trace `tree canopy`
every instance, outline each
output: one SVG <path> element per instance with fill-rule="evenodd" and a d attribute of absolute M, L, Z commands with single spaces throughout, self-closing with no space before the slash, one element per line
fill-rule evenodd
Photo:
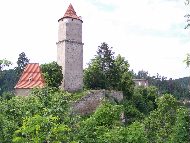
<path fill-rule="evenodd" d="M 4 67 L 9 67 L 12 63 L 9 61 L 5 59 L 1 59 L 3 60 L 0 60 L 0 71 L 2 71 Z"/>
<path fill-rule="evenodd" d="M 29 62 L 30 61 L 24 52 L 22 52 L 21 54 L 20 52 L 17 62 L 17 67 L 15 69 L 19 77 L 20 77 L 25 67 Z"/>
<path fill-rule="evenodd" d="M 132 80 L 132 75 L 130 71 L 129 70 L 129 65 L 128 60 L 127 62 L 123 56 L 122 58 L 119 54 L 115 59 L 114 54 L 114 53 L 111 46 L 110 48 L 108 44 L 104 42 L 100 45 L 102 46 L 98 46 L 97 54 L 95 56 L 88 65 L 88 66 L 84 71 L 84 82 L 85 88 L 90 89 L 99 89 L 116 90 L 123 91 L 126 96 L 130 96 L 133 92 L 134 84 Z"/>
<path fill-rule="evenodd" d="M 45 79 L 46 85 L 50 87 L 54 87 L 58 88 L 61 84 L 63 79 L 62 69 L 63 68 L 56 63 L 57 62 L 53 62 L 46 64 L 42 64 L 41 67 L 42 72 Z"/>
<path fill-rule="evenodd" d="M 68 93 L 55 88 L 46 87 L 42 89 L 34 89 L 30 96 L 24 97 L 17 96 L 10 99 L 11 100 L 3 99 L 0 100 L 0 142 L 11 142 L 20 143 L 28 142 L 32 143 L 39 142 L 59 142 L 76 143 L 80 142 L 97 143 L 103 143 L 107 142 L 112 143 L 124 143 L 128 142 L 133 143 L 154 143 L 169 142 L 174 143 L 180 142 L 187 143 L 190 141 L 189 130 L 190 123 L 188 110 L 185 108 L 180 106 L 176 100 L 172 95 L 164 95 L 160 97 L 156 97 L 156 102 L 157 109 L 149 110 L 146 116 L 134 120 L 129 124 L 125 124 L 121 119 L 121 115 L 124 109 L 124 105 L 115 103 L 108 100 L 104 99 L 100 106 L 94 112 L 89 115 L 80 116 L 72 113 L 71 103 L 73 103 L 74 95 L 77 96 L 82 93 Z M 145 92 L 140 94 L 151 100 L 152 93 L 146 96 L 146 91 L 139 90 Z M 128 114 L 126 118 L 131 118 L 134 114 Z M 137 108 L 141 108 L 135 103 Z M 131 108 L 129 105 L 127 109 Z M 134 111 L 130 113 L 134 113 Z"/>

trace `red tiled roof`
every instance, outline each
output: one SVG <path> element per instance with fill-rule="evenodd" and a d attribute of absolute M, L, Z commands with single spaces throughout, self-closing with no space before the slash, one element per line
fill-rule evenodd
<path fill-rule="evenodd" d="M 80 19 L 77 15 L 72 5 L 73 4 L 70 4 L 67 10 L 62 18 L 58 20 L 58 21 L 64 18 L 70 18 L 79 19 L 80 21 Z"/>
<path fill-rule="evenodd" d="M 39 87 L 41 88 L 45 86 L 45 81 L 43 77 L 42 73 L 40 69 L 40 67 L 38 63 L 29 63 L 25 68 L 18 82 L 14 88 L 30 88 Z"/>

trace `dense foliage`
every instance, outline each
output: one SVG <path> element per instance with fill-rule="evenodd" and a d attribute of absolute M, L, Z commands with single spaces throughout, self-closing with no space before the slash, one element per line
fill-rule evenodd
<path fill-rule="evenodd" d="M 21 54 L 20 52 L 17 62 L 17 67 L 15 67 L 15 71 L 17 72 L 17 76 L 20 77 L 24 69 L 29 62 L 30 61 L 24 52 L 22 52 Z"/>
<path fill-rule="evenodd" d="M 149 85 L 154 86 L 158 88 L 158 92 L 161 94 L 170 94 L 174 95 L 177 99 L 183 100 L 186 99 L 190 99 L 189 89 L 190 77 L 186 77 L 177 79 L 171 79 L 173 78 L 167 79 L 167 77 L 162 76 L 158 74 L 154 76 L 150 76 L 147 71 L 139 71 L 137 74 L 133 73 L 133 78 L 142 79 L 147 79 L 149 84 Z"/>
<path fill-rule="evenodd" d="M 8 69 L 10 70 L 6 70 L 0 71 L 0 95 L 1 95 L 5 92 L 12 92 L 14 89 L 14 85 L 15 87 L 17 80 L 18 82 L 18 77 L 16 71 L 13 69 Z"/>
<path fill-rule="evenodd" d="M 13 69 L 7 69 L 7 67 L 9 67 L 12 63 L 9 61 L 5 59 L 1 60 L 0 61 L 0 95 L 1 97 L 4 93 L 4 96 L 6 99 L 5 95 L 8 95 L 6 92 L 13 94 L 14 86 L 15 86 L 17 81 L 18 81 L 20 76 L 21 76 L 21 74 L 25 67 L 29 62 L 29 59 L 27 58 L 25 53 L 23 51 L 21 54 L 20 52 L 17 62 L 17 66 Z M 11 96 L 7 97 L 9 98 Z"/>
<path fill-rule="evenodd" d="M 129 72 L 129 67 L 128 60 L 127 62 L 123 56 L 122 58 L 120 54 L 115 58 L 111 47 L 109 47 L 107 43 L 103 43 L 98 47 L 97 54 L 96 54 L 94 59 L 92 59 L 88 66 L 84 71 L 84 84 L 85 88 L 90 89 L 103 89 L 114 90 L 123 91 L 124 95 L 128 96 L 129 97 L 131 96 L 133 92 L 134 84 L 132 80 L 132 75 L 130 71 Z"/>
<path fill-rule="evenodd" d="M 62 69 L 63 68 L 56 63 L 57 62 L 53 62 L 46 64 L 42 64 L 41 67 L 42 72 L 45 79 L 46 85 L 50 87 L 54 87 L 58 88 L 61 84 L 63 79 Z"/>
<path fill-rule="evenodd" d="M 155 102 L 157 108 L 153 110 L 149 109 L 149 114 L 143 117 L 134 119 L 130 124 L 126 124 L 121 119 L 121 115 L 125 109 L 124 105 L 111 102 L 105 99 L 95 112 L 90 115 L 80 117 L 77 115 L 72 113 L 71 103 L 74 99 L 73 95 L 80 94 L 82 93 L 69 93 L 61 91 L 55 88 L 47 88 L 33 90 L 30 96 L 24 97 L 17 96 L 10 99 L 0 99 L 0 142 L 5 143 L 13 142 L 20 143 L 30 142 L 28 143 L 47 142 L 54 142 L 59 143 L 63 142 L 74 143 L 80 142 L 97 143 L 103 143 L 107 142 L 112 143 L 154 143 L 170 142 L 173 143 L 178 142 L 189 143 L 189 129 L 190 123 L 188 110 L 185 108 L 180 106 L 174 97 L 170 95 L 164 95 L 160 97 L 156 97 Z M 148 94 L 140 93 L 144 90 L 139 88 L 138 92 L 142 95 L 146 95 L 146 98 L 150 98 Z M 134 103 L 135 110 L 140 110 L 142 108 Z M 129 114 L 126 118 L 131 118 L 134 116 Z M 149 89 L 145 89 L 145 91 Z"/>
<path fill-rule="evenodd" d="M 8 67 L 12 64 L 11 62 L 5 59 L 1 60 L 0 61 L 0 71 L 4 70 L 3 69 L 3 68 Z"/>

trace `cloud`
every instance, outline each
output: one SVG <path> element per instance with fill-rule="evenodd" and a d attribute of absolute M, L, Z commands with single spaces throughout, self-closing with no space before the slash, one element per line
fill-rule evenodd
<path fill-rule="evenodd" d="M 57 20 L 64 15 L 69 3 L 72 3 L 78 15 L 82 16 L 83 20 L 83 31 L 84 53 L 84 65 L 89 62 L 96 52 L 98 46 L 103 42 L 107 42 L 117 54 L 121 54 L 123 56 L 129 61 L 131 68 L 137 71 L 142 69 L 147 70 L 151 73 L 159 73 L 165 76 L 172 77 L 184 76 L 188 75 L 185 66 L 182 62 L 186 54 L 189 50 L 190 44 L 188 31 L 184 30 L 185 22 L 184 16 L 187 8 L 182 1 L 169 0 L 143 0 L 139 1 L 125 0 L 82 0 L 78 1 L 74 0 L 59 0 L 55 1 L 37 0 L 30 1 L 20 0 L 8 0 L 0 2 L 0 15 L 1 19 L 0 36 L 1 40 L 0 45 L 2 49 L 0 53 L 0 57 L 16 62 L 19 53 L 24 51 L 31 60 L 31 62 L 37 62 L 42 63 L 56 60 L 56 48 L 58 25 Z"/>

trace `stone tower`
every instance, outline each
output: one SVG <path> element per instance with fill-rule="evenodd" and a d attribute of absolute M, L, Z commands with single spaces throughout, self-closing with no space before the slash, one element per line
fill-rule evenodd
<path fill-rule="evenodd" d="M 58 20 L 59 24 L 58 34 L 57 51 L 57 62 L 61 67 L 62 65 L 62 71 L 64 78 L 61 86 L 64 90 L 72 92 L 73 91 L 77 91 L 82 89 L 83 87 L 83 53 L 82 32 L 82 24 L 83 22 L 80 17 L 78 17 L 72 5 L 70 4 L 66 12 L 63 17 Z"/>

